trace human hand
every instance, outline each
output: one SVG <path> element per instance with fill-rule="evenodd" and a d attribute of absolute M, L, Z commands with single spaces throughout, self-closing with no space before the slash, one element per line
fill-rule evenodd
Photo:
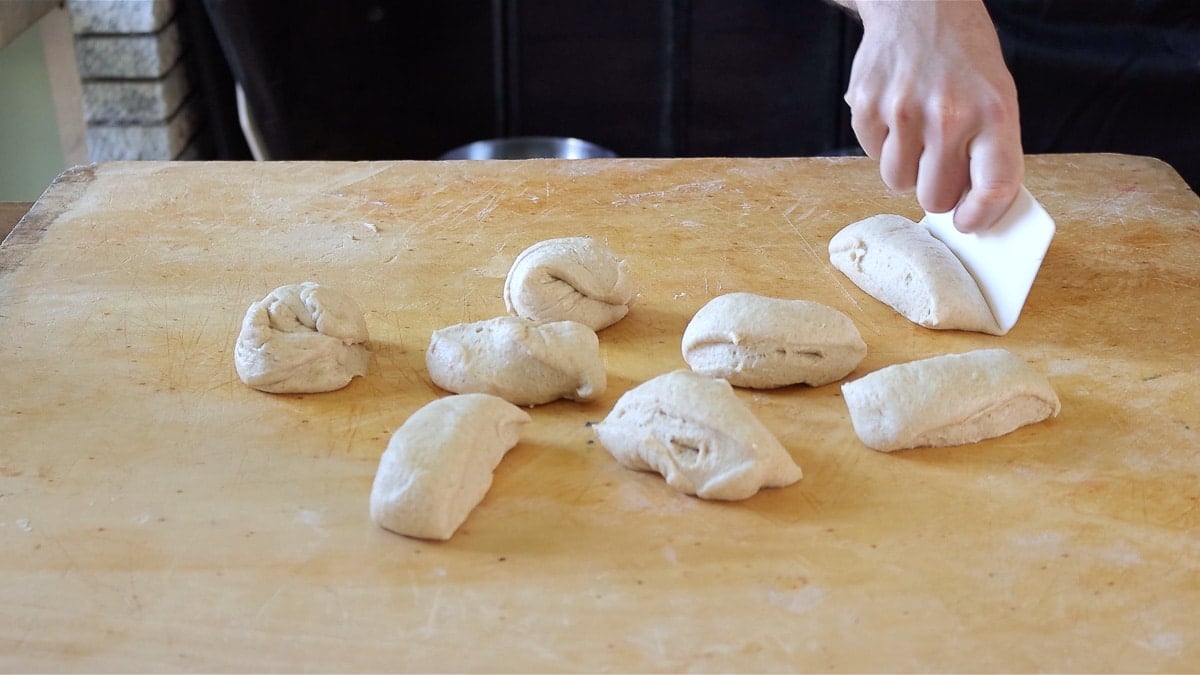
<path fill-rule="evenodd" d="M 1009 208 L 1023 182 L 1024 167 L 1015 84 L 1003 60 L 996 31 L 981 0 L 862 0 L 841 3 L 858 10 L 864 24 L 864 36 L 854 60 L 845 99 L 852 112 L 852 127 L 867 155 L 879 160 L 882 180 L 894 190 L 915 190 L 918 201 L 927 212 L 942 213 L 958 207 L 953 220 L 959 231 L 982 231 L 993 225 Z"/>

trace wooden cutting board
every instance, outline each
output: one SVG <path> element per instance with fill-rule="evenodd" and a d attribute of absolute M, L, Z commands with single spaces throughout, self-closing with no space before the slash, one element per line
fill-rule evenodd
<path fill-rule="evenodd" d="M 1200 200 L 1164 163 L 1124 155 L 1030 157 L 1027 185 L 1057 220 L 1058 232 L 1019 324 L 1005 337 L 922 330 L 864 294 L 827 264 L 828 238 L 851 221 L 884 211 L 921 216 L 913 198 L 887 192 L 866 159 L 716 159 L 407 163 L 114 163 L 73 169 L 53 184 L 0 250 L 0 670 L 577 671 L 1186 671 L 1200 665 Z M 1061 417 L 971 446 L 880 454 L 864 448 L 854 435 L 837 385 L 738 393 L 805 469 L 802 482 L 736 503 L 708 503 L 673 492 L 658 476 L 620 469 L 590 433 L 622 392 L 655 375 L 683 366 L 679 337 L 692 314 L 710 298 L 732 290 L 818 300 L 852 316 L 870 349 L 853 378 L 889 364 L 982 347 L 1006 347 L 1047 374 L 1063 400 Z M 423 354 L 432 329 L 503 314 L 502 281 L 515 255 L 537 240 L 566 235 L 596 236 L 627 257 L 640 283 L 638 302 L 628 318 L 599 335 L 611 387 L 598 403 L 538 406 L 520 444 L 501 462 L 491 491 L 451 541 L 432 544 L 391 534 L 370 522 L 366 503 L 377 461 L 391 433 L 417 408 L 442 395 L 425 374 Z M 245 308 L 278 285 L 305 280 L 324 282 L 352 294 L 365 309 L 374 349 L 370 373 L 339 392 L 305 396 L 267 395 L 241 385 L 232 366 L 232 348 Z"/>

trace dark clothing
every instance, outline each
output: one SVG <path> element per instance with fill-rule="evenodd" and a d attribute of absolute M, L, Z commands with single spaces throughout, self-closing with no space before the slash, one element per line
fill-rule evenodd
<path fill-rule="evenodd" d="M 474 140 L 517 135 L 577 136 L 627 156 L 782 156 L 844 153 L 856 147 L 842 98 L 860 31 L 856 20 L 835 6 L 815 0 L 607 0 L 603 2 L 562 2 L 546 0 L 463 0 L 441 3 L 407 3 L 379 0 L 202 0 L 229 67 L 244 87 L 271 157 L 278 159 L 427 159 Z M 1192 0 L 987 0 L 1019 92 L 1024 150 L 1029 153 L 1106 151 L 1155 156 L 1170 162 L 1200 192 L 1200 2 Z"/>
<path fill-rule="evenodd" d="M 1018 87 L 1024 149 L 1030 153 L 1079 152 L 1113 152 L 1153 156 L 1165 160 L 1184 176 L 1194 190 L 1200 192 L 1200 3 L 1193 0 L 987 0 L 987 5 L 998 30 L 1007 63 Z"/>

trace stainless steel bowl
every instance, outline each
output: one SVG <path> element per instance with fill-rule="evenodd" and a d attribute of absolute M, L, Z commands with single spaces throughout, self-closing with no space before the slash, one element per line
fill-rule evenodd
<path fill-rule="evenodd" d="M 472 160 L 554 158 L 566 159 L 609 158 L 618 156 L 612 151 L 579 138 L 544 136 L 521 136 L 477 141 L 457 148 L 441 155 L 439 159 L 448 160 L 461 159 Z"/>

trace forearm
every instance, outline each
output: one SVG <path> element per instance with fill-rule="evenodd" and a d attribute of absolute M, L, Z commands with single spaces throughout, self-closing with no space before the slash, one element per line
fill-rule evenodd
<path fill-rule="evenodd" d="M 915 9 L 920 9 L 922 5 L 927 6 L 937 4 L 953 4 L 965 9 L 965 6 L 972 6 L 975 13 L 983 12 L 986 16 L 986 10 L 982 0 L 825 0 L 829 3 L 839 7 L 855 15 L 865 22 L 881 19 L 895 18 L 900 15 L 911 13 Z"/>

